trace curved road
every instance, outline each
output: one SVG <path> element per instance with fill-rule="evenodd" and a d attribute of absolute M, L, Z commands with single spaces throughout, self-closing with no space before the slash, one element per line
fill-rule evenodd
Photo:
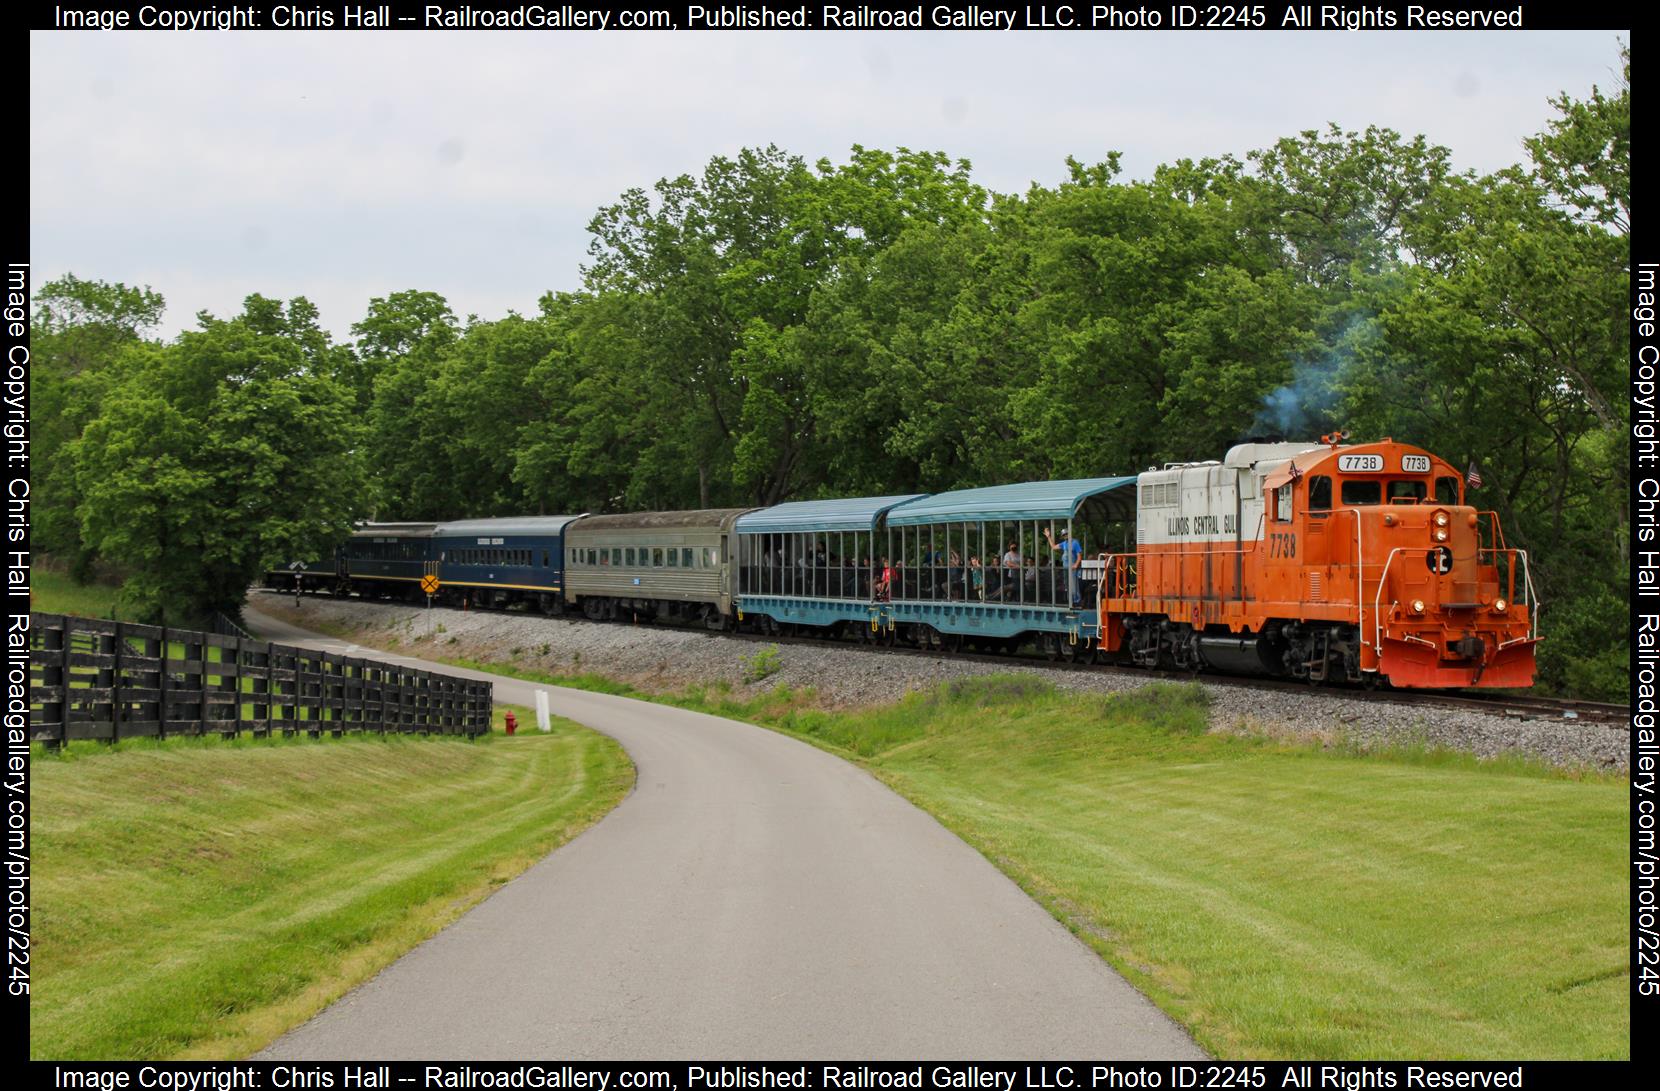
<path fill-rule="evenodd" d="M 374 978 L 260 1054 L 261 1059 L 1092 1059 L 1197 1059 L 1205 1056 L 1182 1031 L 987 861 L 930 817 L 853 765 L 799 741 L 757 727 L 665 706 L 508 679 L 365 649 L 308 633 L 249 609 L 249 620 L 268 639 L 360 654 L 493 681 L 498 701 L 534 707 L 536 689 L 548 691 L 553 711 L 618 739 L 638 767 L 637 787 L 613 812 Z"/>

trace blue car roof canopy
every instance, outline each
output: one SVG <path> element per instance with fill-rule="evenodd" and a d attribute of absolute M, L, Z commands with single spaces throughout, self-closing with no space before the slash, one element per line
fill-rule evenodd
<path fill-rule="evenodd" d="M 903 495 L 790 502 L 748 513 L 737 520 L 736 531 L 741 534 L 836 532 L 865 532 L 874 530 L 876 523 L 884 513 L 922 498 L 928 494 Z"/>
<path fill-rule="evenodd" d="M 1029 482 L 953 491 L 929 496 L 903 506 L 888 517 L 889 526 L 910 526 L 940 523 L 1070 519 L 1087 503 L 1107 518 L 1127 518 L 1134 515 L 1136 476 Z"/>

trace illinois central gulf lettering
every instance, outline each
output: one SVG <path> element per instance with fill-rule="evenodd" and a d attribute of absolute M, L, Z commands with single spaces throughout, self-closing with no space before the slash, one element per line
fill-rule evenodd
<path fill-rule="evenodd" d="M 1231 534 L 1235 532 L 1235 518 L 1231 515 L 1217 516 L 1213 515 L 1167 516 L 1167 535 L 1172 537 L 1200 535 Z"/>

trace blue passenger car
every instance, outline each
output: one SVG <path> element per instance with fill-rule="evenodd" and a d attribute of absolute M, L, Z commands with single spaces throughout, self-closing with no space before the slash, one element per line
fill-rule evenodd
<path fill-rule="evenodd" d="M 431 538 L 435 523 L 366 523 L 359 525 L 340 550 L 340 564 L 344 588 L 356 591 L 364 597 L 416 597 L 419 593 L 419 580 L 426 570 L 431 554 Z"/>
<path fill-rule="evenodd" d="M 536 516 L 476 519 L 439 524 L 433 534 L 432 570 L 440 579 L 440 594 L 448 601 L 499 607 L 527 601 L 549 615 L 563 607 L 564 534 L 567 527 L 582 516 Z"/>
<path fill-rule="evenodd" d="M 865 639 L 873 630 L 873 602 L 880 582 L 881 562 L 886 548 L 885 515 L 926 494 L 795 502 L 750 512 L 738 518 L 735 527 L 739 542 L 739 616 L 747 626 L 774 632 L 785 625 L 799 625 Z"/>
<path fill-rule="evenodd" d="M 1005 649 L 1032 642 L 1054 656 L 1073 658 L 1090 648 L 1097 629 L 1095 602 L 1099 554 L 1134 542 L 1135 476 L 1018 483 L 937 494 L 901 506 L 888 515 L 886 551 L 894 566 L 890 592 L 878 610 L 880 627 L 920 646 L 950 648 L 966 642 Z"/>

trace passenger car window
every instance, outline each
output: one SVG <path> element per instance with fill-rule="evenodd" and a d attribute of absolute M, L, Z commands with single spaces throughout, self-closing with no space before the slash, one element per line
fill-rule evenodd
<path fill-rule="evenodd" d="M 682 556 L 682 567 L 693 567 L 693 550 L 690 548 L 685 548 L 681 550 Z"/>
<path fill-rule="evenodd" d="M 670 567 L 678 567 L 678 550 L 671 548 L 667 552 L 667 565 Z"/>
<path fill-rule="evenodd" d="M 652 548 L 652 567 L 663 567 L 664 563 L 663 555 L 663 551 L 662 547 Z"/>

